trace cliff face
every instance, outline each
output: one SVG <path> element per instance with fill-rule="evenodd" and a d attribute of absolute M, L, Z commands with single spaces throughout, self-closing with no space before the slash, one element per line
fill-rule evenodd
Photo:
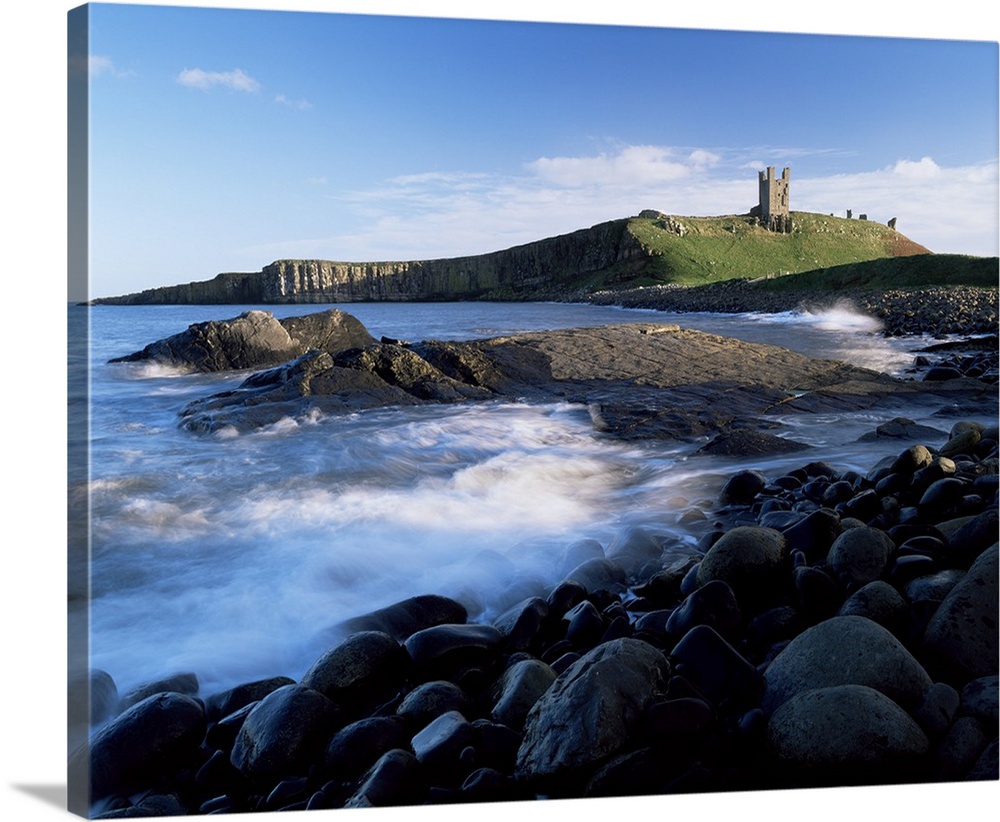
<path fill-rule="evenodd" d="M 628 219 L 599 224 L 591 228 L 484 255 L 423 261 L 355 263 L 314 260 L 279 260 L 254 273 L 223 273 L 211 280 L 152 289 L 139 293 L 93 301 L 102 304 L 216 304 L 335 303 L 369 301 L 403 301 L 473 299 L 489 294 L 511 298 L 531 295 L 618 264 L 641 263 L 649 254 L 628 230 Z"/>

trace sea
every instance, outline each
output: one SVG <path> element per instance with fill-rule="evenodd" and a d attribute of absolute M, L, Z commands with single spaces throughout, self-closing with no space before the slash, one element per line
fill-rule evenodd
<path fill-rule="evenodd" d="M 196 673 L 204 696 L 246 681 L 281 675 L 298 679 L 320 655 L 344 636 L 343 621 L 414 595 L 432 593 L 454 597 L 467 606 L 471 619 L 488 621 L 525 596 L 545 592 L 564 577 L 567 548 L 585 538 L 606 545 L 631 529 L 643 529 L 694 554 L 700 525 L 711 521 L 719 489 L 732 472 L 749 466 L 773 475 L 818 458 L 860 472 L 910 444 L 858 441 L 886 420 L 902 415 L 946 433 L 968 413 L 941 400 L 861 413 L 779 417 L 777 433 L 818 447 L 808 455 L 746 460 L 695 454 L 703 442 L 623 442 L 595 433 L 586 407 L 562 403 L 505 402 L 380 409 L 346 415 L 288 417 L 254 433 L 195 434 L 179 426 L 178 411 L 194 399 L 237 386 L 248 373 L 190 374 L 155 364 L 107 363 L 204 320 L 232 318 L 251 308 L 264 308 L 280 318 L 324 310 L 332 306 L 69 306 L 70 328 L 80 341 L 89 324 L 89 346 L 79 346 L 70 364 L 71 455 L 70 510 L 90 510 L 89 526 L 70 565 L 70 612 L 89 609 L 89 666 L 111 674 L 121 695 L 145 683 L 178 673 Z M 477 303 L 333 305 L 357 316 L 373 335 L 409 340 L 479 338 L 536 330 L 635 322 L 670 323 L 901 375 L 913 366 L 916 351 L 934 340 L 884 337 L 877 322 L 844 304 L 816 313 L 750 314 L 680 314 L 565 303 Z"/>

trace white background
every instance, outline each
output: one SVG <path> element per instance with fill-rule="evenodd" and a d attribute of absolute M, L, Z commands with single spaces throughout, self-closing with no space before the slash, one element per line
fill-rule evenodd
<path fill-rule="evenodd" d="M 60 818 L 65 814 L 65 358 L 66 251 L 65 234 L 65 68 L 66 12 L 76 4 L 51 0 L 21 0 L 8 5 L 0 31 L 4 112 L 0 124 L 3 170 L 0 174 L 0 276 L 3 282 L 2 363 L 4 377 L 2 475 L 3 525 L 3 688 L 0 692 L 2 764 L 0 779 L 0 818 L 16 822 Z M 163 4 L 378 13 L 731 29 L 997 40 L 996 14 L 984 19 L 985 4 L 964 0 L 942 4 L 894 4 L 847 0 L 818 6 L 827 16 L 820 20 L 802 0 L 678 4 L 562 3 L 551 0 L 480 0 L 476 3 L 307 0 L 215 3 L 167 2 Z M 497 819 L 508 813 L 540 820 L 554 813 L 593 815 L 651 813 L 673 816 L 739 814 L 741 818 L 869 819 L 879 815 L 910 820 L 978 817 L 998 808 L 999 782 L 964 785 L 786 792 L 623 800 L 578 801 L 557 809 L 550 803 L 361 812 L 366 819 L 465 819 L 472 814 Z M 342 818 L 347 812 L 321 812 L 308 819 Z M 256 813 L 242 819 L 274 818 Z"/>

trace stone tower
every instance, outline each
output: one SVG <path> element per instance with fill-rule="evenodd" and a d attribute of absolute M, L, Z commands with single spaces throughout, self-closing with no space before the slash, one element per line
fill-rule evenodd
<path fill-rule="evenodd" d="M 790 168 L 783 168 L 781 179 L 775 178 L 775 167 L 768 167 L 766 172 L 759 172 L 759 216 L 761 225 L 772 231 L 787 232 L 791 230 L 791 222 L 789 212 L 789 192 Z"/>

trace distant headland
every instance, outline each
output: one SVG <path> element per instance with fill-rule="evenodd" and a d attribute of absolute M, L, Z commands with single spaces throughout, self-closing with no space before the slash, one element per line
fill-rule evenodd
<path fill-rule="evenodd" d="M 93 299 L 93 305 L 339 303 L 369 301 L 515 300 L 574 298 L 599 290 L 662 284 L 699 285 L 737 278 L 765 277 L 901 256 L 931 254 L 929 250 L 887 226 L 875 222 L 794 211 L 780 219 L 781 231 L 769 231 L 766 220 L 755 214 L 709 217 L 677 217 L 646 209 L 636 216 L 609 221 L 569 233 L 482 255 L 417 261 L 375 262 L 340 262 L 312 259 L 279 259 L 252 273 L 225 272 L 209 280 L 161 287 L 126 295 Z"/>

